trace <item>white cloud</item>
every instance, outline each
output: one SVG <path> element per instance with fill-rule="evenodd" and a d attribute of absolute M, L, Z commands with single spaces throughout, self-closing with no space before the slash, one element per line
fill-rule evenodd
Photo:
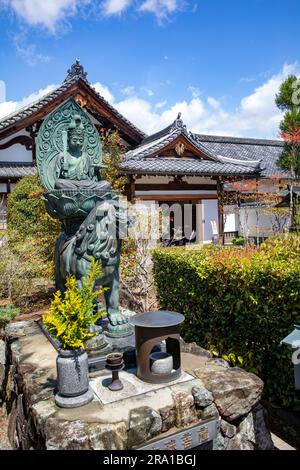
<path fill-rule="evenodd" d="M 133 3 L 132 0 L 105 0 L 102 6 L 103 10 L 103 14 L 107 16 L 113 15 L 120 14 L 123 12 Z"/>
<path fill-rule="evenodd" d="M 49 62 L 50 56 L 45 55 L 37 51 L 36 45 L 28 42 L 26 35 L 27 34 L 23 31 L 14 36 L 14 43 L 17 53 L 26 64 L 32 67 L 37 65 L 38 63 L 42 63 Z"/>
<path fill-rule="evenodd" d="M 240 125 L 241 131 L 255 126 L 261 133 L 268 132 L 268 129 L 272 129 L 273 135 L 277 135 L 278 131 L 278 125 L 281 119 L 281 114 L 274 102 L 276 93 L 278 93 L 280 85 L 290 74 L 299 72 L 298 64 L 285 64 L 280 72 L 274 75 L 263 84 L 255 89 L 253 93 L 241 100 L 238 116 L 241 120 Z"/>
<path fill-rule="evenodd" d="M 121 90 L 121 91 L 124 96 L 131 96 L 135 94 L 135 87 L 130 85 L 125 87 Z"/>
<path fill-rule="evenodd" d="M 285 78 L 290 74 L 295 71 L 296 65 L 292 64 L 293 65 L 284 65 L 281 71 L 277 74 L 271 77 L 267 82 L 260 86 L 255 89 L 254 93 L 242 99 L 241 103 L 241 107 L 244 112 L 252 114 L 267 115 L 269 114 L 270 110 L 275 111 L 276 107 L 274 101 L 275 94 L 277 93 L 280 85 Z"/>
<path fill-rule="evenodd" d="M 154 96 L 154 93 L 152 89 L 145 87 L 141 87 L 140 91 L 141 89 L 141 92 L 148 94 L 146 95 L 150 97 Z"/>
<path fill-rule="evenodd" d="M 189 85 L 188 90 L 192 95 L 193 98 L 197 98 L 201 95 L 201 91 L 198 87 L 192 86 L 190 86 Z"/>
<path fill-rule="evenodd" d="M 85 18 L 92 12 L 100 11 L 102 15 L 107 17 L 119 15 L 130 8 L 143 13 L 153 13 L 159 22 L 169 18 L 169 16 L 182 9 L 186 2 L 185 0 L 0 0 L 0 8 L 3 7 L 9 8 L 16 16 L 28 25 L 35 27 L 41 27 L 45 28 L 51 33 L 55 33 L 59 27 L 68 26 L 68 20 L 83 12 L 82 18 Z"/>
<path fill-rule="evenodd" d="M 98 93 L 105 99 L 112 104 L 114 101 L 114 97 L 112 93 L 110 91 L 107 86 L 104 85 L 99 82 L 97 82 L 93 84 L 93 86 Z"/>
<path fill-rule="evenodd" d="M 165 109 L 165 101 L 153 104 L 136 96 L 132 96 L 114 103 L 117 109 L 136 125 L 149 134 L 158 131 L 172 122 L 176 118 L 178 111 L 182 112 L 183 119 L 189 129 L 194 132 L 202 133 L 237 136 L 249 136 L 265 138 L 278 138 L 278 128 L 282 115 L 274 103 L 275 97 L 280 85 L 289 74 L 298 72 L 299 68 L 297 64 L 284 65 L 281 71 L 273 76 L 247 96 L 242 98 L 238 107 L 232 111 L 225 110 L 220 101 L 210 96 L 202 99 L 199 95 L 199 90 L 190 87 L 189 91 L 192 91 L 192 99 L 177 102 Z"/>
<path fill-rule="evenodd" d="M 166 106 L 167 102 L 167 100 L 162 100 L 164 101 L 157 102 L 155 105 L 156 108 L 160 109 Z"/>
<path fill-rule="evenodd" d="M 221 102 L 212 97 L 208 97 L 207 100 L 208 104 L 213 108 L 215 109 L 219 108 L 221 103 L 219 103 Z"/>
<path fill-rule="evenodd" d="M 182 117 L 189 130 L 200 133 L 205 133 L 218 135 L 247 136 L 266 138 L 278 138 L 278 127 L 282 114 L 276 107 L 274 103 L 275 95 L 278 91 L 280 85 L 287 76 L 292 73 L 298 75 L 300 70 L 297 64 L 290 65 L 284 65 L 281 71 L 273 76 L 247 96 L 242 98 L 238 107 L 232 111 L 225 110 L 220 102 L 213 97 L 193 96 L 189 99 L 180 101 L 166 107 L 167 101 L 152 103 L 147 99 L 143 99 L 135 94 L 125 96 L 123 99 L 117 99 L 106 85 L 97 82 L 93 85 L 99 93 L 132 122 L 149 134 L 153 133 L 165 127 L 175 120 L 178 112 L 182 112 Z M 50 86 L 26 97 L 19 102 L 9 101 L 0 104 L 0 118 L 29 103 L 54 89 L 55 85 Z"/>
<path fill-rule="evenodd" d="M 29 95 L 23 98 L 22 100 L 18 101 L 6 101 L 2 103 L 0 103 L 0 119 L 6 116 L 31 103 L 38 100 L 43 96 L 53 91 L 57 86 L 58 85 L 51 84 L 46 87 L 41 89 L 36 92 Z"/>
<path fill-rule="evenodd" d="M 144 0 L 138 9 L 142 12 L 147 12 L 152 13 L 156 16 L 159 21 L 163 20 L 169 17 L 169 15 L 179 10 L 184 6 L 186 2 L 179 0 Z"/>
<path fill-rule="evenodd" d="M 0 119 L 12 113 L 16 110 L 16 102 L 12 101 L 6 101 L 1 103 L 0 104 Z"/>
<path fill-rule="evenodd" d="M 6 99 L 6 83 L 2 80 L 0 80 L 0 103 L 3 103 Z"/>
<path fill-rule="evenodd" d="M 2 0 L 2 5 L 11 8 L 17 16 L 31 26 L 42 26 L 46 28 L 51 32 L 55 32 L 57 25 L 62 21 L 77 14 L 79 9 L 87 5 L 91 4 L 91 0 Z"/>
<path fill-rule="evenodd" d="M 160 114 L 154 112 L 151 105 L 147 100 L 141 99 L 137 97 L 130 97 L 126 99 L 114 104 L 117 109 L 132 122 L 137 125 L 143 130 L 146 129 L 146 132 L 155 132 L 156 124 L 156 118 L 159 122 L 160 118 Z"/>

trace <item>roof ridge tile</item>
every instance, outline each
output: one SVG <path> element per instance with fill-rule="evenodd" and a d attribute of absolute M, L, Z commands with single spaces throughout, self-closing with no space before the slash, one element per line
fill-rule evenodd
<path fill-rule="evenodd" d="M 279 140 L 266 139 L 262 139 L 246 137 L 222 136 L 210 134 L 202 134 L 192 133 L 195 139 L 206 142 L 227 143 L 240 143 L 252 145 L 283 146 L 284 142 L 278 139 Z"/>

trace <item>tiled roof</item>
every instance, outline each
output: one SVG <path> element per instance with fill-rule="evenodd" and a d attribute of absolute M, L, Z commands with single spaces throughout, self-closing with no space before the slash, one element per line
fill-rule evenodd
<path fill-rule="evenodd" d="M 64 92 L 73 84 L 78 80 L 74 78 L 65 82 L 60 86 L 55 89 L 51 92 L 43 96 L 38 100 L 32 103 L 31 103 L 24 107 L 19 109 L 13 113 L 5 117 L 0 120 L 0 131 L 1 131 L 18 122 L 25 118 L 30 116 L 41 109 L 45 106 L 50 103 Z"/>
<path fill-rule="evenodd" d="M 187 175 L 194 176 L 201 175 L 205 176 L 214 175 L 242 175 L 249 176 L 257 174 L 257 169 L 252 166 L 239 165 L 230 163 L 223 163 L 196 158 L 166 157 L 147 157 L 125 160 L 121 166 L 121 169 L 125 172 L 139 174 L 149 174 L 156 175 L 160 174 L 169 175 Z"/>
<path fill-rule="evenodd" d="M 238 158 L 233 158 L 229 155 L 224 155 L 216 149 L 211 148 L 206 142 L 203 142 L 194 135 L 188 132 L 181 119 L 180 113 L 176 120 L 169 126 L 157 133 L 145 138 L 140 145 L 126 153 L 125 160 L 121 168 L 125 171 L 132 173 L 181 175 L 207 175 L 211 174 L 218 175 L 250 175 L 259 174 L 261 169 L 260 164 L 260 159 L 253 156 L 246 161 L 242 157 Z M 184 135 L 188 142 L 208 158 L 206 159 L 200 157 L 196 158 L 166 157 L 162 155 L 158 156 L 162 149 L 174 141 L 180 135 Z"/>
<path fill-rule="evenodd" d="M 0 162 L 0 178 L 20 178 L 25 176 L 29 176 L 33 175 L 37 173 L 36 167 L 35 167 L 30 163 L 18 163 L 4 162 Z"/>
<path fill-rule="evenodd" d="M 86 78 L 86 73 L 80 63 L 76 61 L 68 72 L 66 79 L 62 85 L 33 103 L 0 120 L 0 133 L 21 120 L 32 115 L 61 95 L 70 87 L 80 80 L 87 84 L 112 113 L 125 123 L 143 139 L 140 145 L 126 153 L 122 169 L 129 173 L 149 174 L 190 175 L 259 175 L 265 177 L 274 177 L 289 178 L 290 174 L 278 168 L 277 163 L 283 149 L 283 142 L 276 140 L 250 139 L 245 138 L 205 135 L 188 132 L 181 119 L 180 112 L 175 121 L 164 129 L 150 136 L 147 136 L 123 116 L 114 108 L 99 94 L 91 87 Z M 176 139 L 180 135 L 184 135 L 191 145 L 207 156 L 208 159 L 156 156 L 165 147 Z M 34 168 L 22 163 L 18 164 L 2 163 L 0 167 L 0 177 L 17 177 L 24 176 L 23 172 L 33 174 Z M 10 172 L 9 176 L 5 175 L 6 171 Z"/>
<path fill-rule="evenodd" d="M 139 129 L 128 120 L 104 99 L 89 83 L 84 76 L 84 72 L 81 71 L 74 75 L 75 71 L 72 75 L 69 69 L 67 78 L 62 84 L 49 93 L 43 96 L 38 100 L 28 105 L 5 117 L 0 120 L 0 132 L 20 121 L 25 118 L 29 117 L 50 103 L 56 98 L 64 93 L 70 86 L 82 79 L 92 90 L 106 106 L 110 109 L 112 113 L 124 122 L 128 126 L 142 137 L 147 135 Z"/>
<path fill-rule="evenodd" d="M 227 137 L 206 135 L 196 134 L 192 134 L 194 139 L 206 146 L 209 150 L 225 157 L 229 157 L 234 160 L 244 160 L 246 162 L 250 160 L 261 160 L 261 166 L 262 170 L 260 175 L 264 177 L 290 177 L 289 173 L 282 170 L 277 166 L 277 161 L 282 153 L 284 142 L 277 140 L 270 140 Z"/>

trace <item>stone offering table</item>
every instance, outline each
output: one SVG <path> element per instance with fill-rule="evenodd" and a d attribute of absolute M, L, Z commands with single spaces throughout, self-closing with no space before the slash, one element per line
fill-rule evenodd
<path fill-rule="evenodd" d="M 212 359 L 208 352 L 192 344 L 182 343 L 182 376 L 169 384 L 148 384 L 141 381 L 129 371 L 121 372 L 124 389 L 118 392 L 109 392 L 106 387 L 109 375 L 108 371 L 101 371 L 99 376 L 92 378 L 90 384 L 95 393 L 95 399 L 85 406 L 74 409 L 60 409 L 54 403 L 54 392 L 56 384 L 55 350 L 34 322 L 14 322 L 6 327 L 6 368 L 2 378 L 3 396 L 9 416 L 9 438 L 13 447 L 23 449 L 117 449 L 122 450 L 142 447 L 155 448 L 157 440 L 167 445 L 177 445 L 172 437 L 175 432 L 183 444 L 190 448 L 189 428 L 197 426 L 200 443 L 208 442 L 215 422 L 216 434 L 208 445 L 215 450 L 224 449 L 272 449 L 273 445 L 266 421 L 266 412 L 260 404 L 263 383 L 259 378 L 238 368 L 229 368 L 225 361 Z"/>

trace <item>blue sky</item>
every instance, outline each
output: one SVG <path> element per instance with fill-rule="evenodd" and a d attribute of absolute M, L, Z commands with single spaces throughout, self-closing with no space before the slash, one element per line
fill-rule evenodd
<path fill-rule="evenodd" d="M 6 84 L 6 95 L 0 104 L 0 117 L 44 93 L 63 81 L 67 69 L 78 56 L 87 71 L 90 82 L 125 115 L 147 132 L 155 131 L 174 120 L 178 111 L 183 112 L 183 118 L 192 130 L 200 132 L 261 137 L 276 137 L 280 114 L 274 106 L 274 96 L 281 81 L 290 73 L 299 74 L 300 65 L 299 38 L 300 1 L 295 0 L 100 0 L 0 0 L 0 79 Z"/>

